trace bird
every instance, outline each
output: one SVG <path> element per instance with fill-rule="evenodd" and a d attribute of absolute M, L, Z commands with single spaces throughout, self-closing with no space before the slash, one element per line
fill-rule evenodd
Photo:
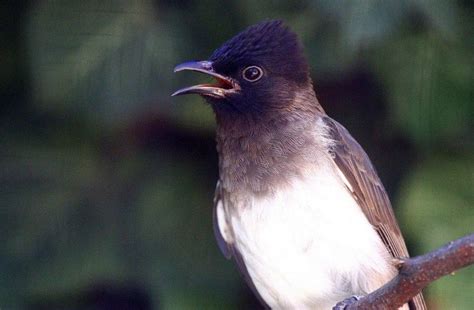
<path fill-rule="evenodd" d="M 409 257 L 405 243 L 384 187 L 365 151 L 344 127 L 326 114 L 315 94 L 309 66 L 302 44 L 297 35 L 282 20 L 266 20 L 247 28 L 220 46 L 207 60 L 186 62 L 176 66 L 173 72 L 194 71 L 211 76 L 214 82 L 186 87 L 174 92 L 172 96 L 196 94 L 204 98 L 214 112 L 216 123 L 216 146 L 218 154 L 219 179 L 216 187 L 213 212 L 214 231 L 219 247 L 226 258 L 234 260 L 247 283 L 266 309 L 332 309 L 337 303 L 342 309 L 347 305 L 344 301 L 354 300 L 377 289 L 397 275 L 394 260 Z M 426 309 L 423 297 L 420 293 L 405 305 L 403 309 Z"/>

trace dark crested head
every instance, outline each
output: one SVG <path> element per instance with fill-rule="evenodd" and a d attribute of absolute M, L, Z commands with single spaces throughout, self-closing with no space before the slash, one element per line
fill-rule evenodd
<path fill-rule="evenodd" d="M 309 67 L 303 53 L 301 45 L 297 37 L 282 21 L 266 21 L 250 27 L 226 42 L 212 54 L 208 61 L 189 62 L 176 66 L 175 72 L 185 70 L 199 71 L 213 76 L 218 82 L 214 84 L 201 84 L 182 89 L 172 95 L 195 93 L 203 96 L 210 102 L 216 113 L 230 112 L 260 114 L 273 111 L 290 110 L 295 104 L 295 98 L 298 92 L 305 92 L 312 93 L 312 86 L 309 74 Z"/>
<path fill-rule="evenodd" d="M 264 22 L 251 26 L 225 43 L 212 54 L 209 60 L 213 61 L 215 70 L 224 74 L 234 74 L 247 66 L 254 65 L 258 65 L 264 68 L 267 75 L 279 76 L 296 83 L 303 84 L 307 82 L 308 76 L 308 66 L 304 56 L 302 48 L 296 34 L 293 32 L 279 20 Z"/>

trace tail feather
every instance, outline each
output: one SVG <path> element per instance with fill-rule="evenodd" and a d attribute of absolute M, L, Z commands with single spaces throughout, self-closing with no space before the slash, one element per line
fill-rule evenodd
<path fill-rule="evenodd" d="M 426 304 L 423 297 L 422 293 L 421 293 L 416 296 L 409 302 L 410 310 L 426 310 L 427 308 Z"/>

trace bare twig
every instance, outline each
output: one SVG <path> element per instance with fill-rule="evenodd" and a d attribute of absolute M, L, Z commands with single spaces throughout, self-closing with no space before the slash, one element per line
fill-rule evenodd
<path fill-rule="evenodd" d="M 474 263 L 474 233 L 451 242 L 436 250 L 427 254 L 399 261 L 399 273 L 395 278 L 379 289 L 371 293 L 346 307 L 347 310 L 358 309 L 396 309 L 406 303 L 420 292 L 427 285 L 441 277 L 452 273 L 457 270 Z"/>

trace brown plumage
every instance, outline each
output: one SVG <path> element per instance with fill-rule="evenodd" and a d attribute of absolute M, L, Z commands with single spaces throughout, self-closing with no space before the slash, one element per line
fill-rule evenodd
<path fill-rule="evenodd" d="M 332 147 L 331 152 L 335 164 L 342 173 L 348 182 L 348 190 L 351 192 L 369 221 L 374 227 L 390 253 L 395 258 L 403 258 L 410 257 L 399 227 L 397 222 L 389 199 L 384 187 L 364 150 L 342 125 L 328 117 L 324 117 L 324 121 L 329 129 L 331 139 L 335 142 Z M 426 309 L 423 295 L 419 294 L 411 301 L 410 309 Z"/>
<path fill-rule="evenodd" d="M 215 77 L 218 83 L 192 86 L 178 91 L 173 95 L 196 93 L 207 99 L 216 114 L 217 126 L 216 140 L 219 157 L 219 176 L 214 203 L 214 227 L 219 246 L 227 258 L 233 257 L 249 285 L 264 304 L 279 308 L 301 305 L 305 308 L 328 308 L 348 294 L 367 293 L 377 288 L 395 275 L 396 271 L 389 258 L 408 257 L 408 252 L 384 187 L 365 152 L 344 127 L 327 116 L 316 98 L 309 75 L 309 68 L 296 35 L 279 21 L 269 21 L 251 27 L 230 40 L 214 52 L 209 61 L 185 63 L 176 67 L 174 71 L 189 70 L 203 72 Z M 410 309 L 426 309 L 421 293 L 409 303 Z M 342 233 L 337 226 L 340 222 L 355 226 Z M 319 288 L 310 284 L 322 278 Z M 315 220 L 309 225 L 307 219 Z"/>

